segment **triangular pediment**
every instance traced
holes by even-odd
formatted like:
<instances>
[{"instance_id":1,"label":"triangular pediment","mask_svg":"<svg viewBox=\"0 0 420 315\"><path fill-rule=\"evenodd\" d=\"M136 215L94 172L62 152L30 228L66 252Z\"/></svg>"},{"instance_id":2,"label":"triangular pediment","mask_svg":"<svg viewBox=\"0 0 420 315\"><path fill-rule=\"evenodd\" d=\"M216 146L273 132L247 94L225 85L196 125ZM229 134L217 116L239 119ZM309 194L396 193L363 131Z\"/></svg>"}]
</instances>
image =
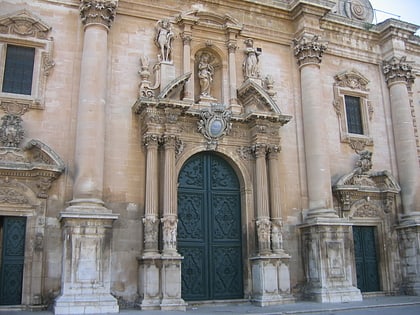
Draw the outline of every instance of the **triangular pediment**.
<instances>
[{"instance_id":1,"label":"triangular pediment","mask_svg":"<svg viewBox=\"0 0 420 315\"><path fill-rule=\"evenodd\" d=\"M348 190L371 191L388 191L397 193L401 190L399 184L389 171L385 171L371 172L364 174L360 174L356 168L354 171L341 177L333 188L334 191L344 190Z\"/></svg>"},{"instance_id":2,"label":"triangular pediment","mask_svg":"<svg viewBox=\"0 0 420 315\"><path fill-rule=\"evenodd\" d=\"M250 112L260 113L269 112L274 113L281 114L280 108L278 106L271 96L258 84L251 79L247 79L238 90L238 98L244 108L244 113L252 113Z\"/></svg>"},{"instance_id":3,"label":"triangular pediment","mask_svg":"<svg viewBox=\"0 0 420 315\"><path fill-rule=\"evenodd\" d=\"M10 34L27 37L33 37L37 38L46 39L49 31L52 30L50 26L43 22L37 17L26 10L22 10L13 13L6 16L0 17L0 32L4 34Z\"/></svg>"}]
</instances>

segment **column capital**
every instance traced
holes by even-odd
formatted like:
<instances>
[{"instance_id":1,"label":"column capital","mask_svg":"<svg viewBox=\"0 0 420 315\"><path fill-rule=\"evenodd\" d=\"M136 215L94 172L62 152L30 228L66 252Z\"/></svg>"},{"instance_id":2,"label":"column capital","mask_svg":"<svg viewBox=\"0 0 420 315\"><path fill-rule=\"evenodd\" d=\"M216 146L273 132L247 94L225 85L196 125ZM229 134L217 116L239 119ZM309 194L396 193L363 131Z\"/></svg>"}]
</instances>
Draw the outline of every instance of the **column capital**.
<instances>
[{"instance_id":1,"label":"column capital","mask_svg":"<svg viewBox=\"0 0 420 315\"><path fill-rule=\"evenodd\" d=\"M184 45L190 45L190 44L192 40L192 34L189 32L185 32L185 31L181 33L181 38L182 40Z\"/></svg>"},{"instance_id":2,"label":"column capital","mask_svg":"<svg viewBox=\"0 0 420 315\"><path fill-rule=\"evenodd\" d=\"M263 143L255 143L251 148L252 153L254 154L255 158L264 157L266 156L267 150L267 144Z\"/></svg>"},{"instance_id":3,"label":"column capital","mask_svg":"<svg viewBox=\"0 0 420 315\"><path fill-rule=\"evenodd\" d=\"M294 48L294 54L297 60L299 67L306 65L311 64L319 65L322 61L322 56L327 48L327 42L321 42L319 36L310 34L305 34L298 38L293 40Z\"/></svg>"},{"instance_id":4,"label":"column capital","mask_svg":"<svg viewBox=\"0 0 420 315\"><path fill-rule=\"evenodd\" d=\"M394 83L404 83L410 85L414 83L415 77L412 73L412 66L406 61L406 57L404 56L400 58L394 56L390 60L384 61L382 67L386 82L387 82L388 86L392 85Z\"/></svg>"},{"instance_id":5,"label":"column capital","mask_svg":"<svg viewBox=\"0 0 420 315\"><path fill-rule=\"evenodd\" d=\"M229 40L226 44L229 53L235 53L238 47L236 41L237 40Z\"/></svg>"},{"instance_id":6,"label":"column capital","mask_svg":"<svg viewBox=\"0 0 420 315\"><path fill-rule=\"evenodd\" d=\"M148 133L150 134L145 134L143 137L144 145L147 147L157 147L159 143L159 135L157 134L152 134Z\"/></svg>"},{"instance_id":7,"label":"column capital","mask_svg":"<svg viewBox=\"0 0 420 315\"><path fill-rule=\"evenodd\" d=\"M277 145L271 144L273 145L268 145L267 148L268 158L278 158L278 154L281 150L281 147L278 145Z\"/></svg>"},{"instance_id":8,"label":"column capital","mask_svg":"<svg viewBox=\"0 0 420 315\"><path fill-rule=\"evenodd\" d=\"M118 3L118 0L80 0L80 4L79 9L82 23L86 26L92 24L99 24L104 26L108 29L110 28L115 16Z\"/></svg>"}]
</instances>

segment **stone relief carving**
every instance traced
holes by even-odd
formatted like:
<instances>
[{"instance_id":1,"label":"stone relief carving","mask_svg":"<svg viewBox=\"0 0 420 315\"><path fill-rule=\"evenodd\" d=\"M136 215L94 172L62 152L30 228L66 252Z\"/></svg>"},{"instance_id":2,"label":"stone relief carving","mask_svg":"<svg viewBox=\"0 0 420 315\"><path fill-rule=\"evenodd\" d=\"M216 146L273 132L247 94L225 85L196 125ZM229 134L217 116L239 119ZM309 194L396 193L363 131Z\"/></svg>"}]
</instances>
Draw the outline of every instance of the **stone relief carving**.
<instances>
[{"instance_id":1,"label":"stone relief carving","mask_svg":"<svg viewBox=\"0 0 420 315\"><path fill-rule=\"evenodd\" d=\"M334 194L337 198L339 205L340 214L345 217L353 216L366 217L378 216L384 213L391 213L395 208L395 199L400 191L400 187L395 179L388 171L372 172L372 153L366 150L359 153L359 158L354 169L351 173L344 176L333 187ZM352 213L348 213L352 209Z\"/></svg>"},{"instance_id":2,"label":"stone relief carving","mask_svg":"<svg viewBox=\"0 0 420 315\"><path fill-rule=\"evenodd\" d=\"M319 36L315 35L311 35L307 34L308 35L304 35L298 39L293 39L294 47L294 54L297 59L298 65L302 66L306 64L321 64L323 54L327 48L327 43L321 42Z\"/></svg>"},{"instance_id":3,"label":"stone relief carving","mask_svg":"<svg viewBox=\"0 0 420 315\"><path fill-rule=\"evenodd\" d=\"M41 39L47 39L49 31L51 30L51 27L41 21L37 18L33 16L25 10L13 14L0 19L0 33L5 34L9 34L21 36L26 37L33 37Z\"/></svg>"},{"instance_id":4,"label":"stone relief carving","mask_svg":"<svg viewBox=\"0 0 420 315\"><path fill-rule=\"evenodd\" d=\"M108 28L110 28L115 17L118 0L81 0L79 8L82 23L85 25L92 24L101 24Z\"/></svg>"},{"instance_id":5,"label":"stone relief carving","mask_svg":"<svg viewBox=\"0 0 420 315\"><path fill-rule=\"evenodd\" d=\"M268 95L273 98L276 94L278 92L275 92L274 88L274 84L275 82L272 75L267 75L264 80L264 86L266 90Z\"/></svg>"},{"instance_id":6,"label":"stone relief carving","mask_svg":"<svg viewBox=\"0 0 420 315\"><path fill-rule=\"evenodd\" d=\"M255 48L253 47L254 43L253 39L249 38L247 38L244 42L246 47L244 51L244 52L246 56L242 66L244 78L246 79L249 78L260 78L259 57L261 53L261 48Z\"/></svg>"},{"instance_id":7,"label":"stone relief carving","mask_svg":"<svg viewBox=\"0 0 420 315\"><path fill-rule=\"evenodd\" d=\"M201 119L198 123L198 131L204 136L207 141L207 146L209 150L215 150L217 147L219 139L226 135L231 131L232 125L230 121L232 114L231 110L225 110L224 106L219 104L212 104L212 111L204 110L200 112Z\"/></svg>"},{"instance_id":8,"label":"stone relief carving","mask_svg":"<svg viewBox=\"0 0 420 315\"><path fill-rule=\"evenodd\" d=\"M0 139L2 147L17 148L21 142L24 136L24 130L22 126L22 120L20 116L16 115L7 114L2 117L2 123L0 127Z\"/></svg>"},{"instance_id":9,"label":"stone relief carving","mask_svg":"<svg viewBox=\"0 0 420 315\"><path fill-rule=\"evenodd\" d=\"M172 29L171 23L169 19L163 19L158 21L155 27L156 34L155 39L155 43L158 47L160 51L160 59L165 62L171 62L172 43L174 36Z\"/></svg>"},{"instance_id":10,"label":"stone relief carving","mask_svg":"<svg viewBox=\"0 0 420 315\"><path fill-rule=\"evenodd\" d=\"M372 23L374 17L374 13L373 8L369 0L342 0L338 2L338 12L340 15L348 17L350 19L368 23Z\"/></svg>"},{"instance_id":11,"label":"stone relief carving","mask_svg":"<svg viewBox=\"0 0 420 315\"><path fill-rule=\"evenodd\" d=\"M28 202L27 198L23 195L16 189L8 187L0 187L0 203L19 204L27 204Z\"/></svg>"},{"instance_id":12,"label":"stone relief carving","mask_svg":"<svg viewBox=\"0 0 420 315\"><path fill-rule=\"evenodd\" d=\"M259 253L261 254L265 254L269 252L271 252L270 244L271 228L271 221L267 218L263 218L256 221L257 233L259 249Z\"/></svg>"},{"instance_id":13,"label":"stone relief carving","mask_svg":"<svg viewBox=\"0 0 420 315\"><path fill-rule=\"evenodd\" d=\"M278 253L283 251L283 224L281 219L272 219L271 224L271 242L272 248L274 253Z\"/></svg>"},{"instance_id":14,"label":"stone relief carving","mask_svg":"<svg viewBox=\"0 0 420 315\"><path fill-rule=\"evenodd\" d=\"M383 62L383 74L384 72L386 82L390 85L392 83L400 81L405 83L408 85L414 84L415 76L412 72L412 67L408 61L407 61L405 56L398 58L394 56L389 60Z\"/></svg>"},{"instance_id":15,"label":"stone relief carving","mask_svg":"<svg viewBox=\"0 0 420 315\"><path fill-rule=\"evenodd\" d=\"M163 251L167 253L168 251L171 252L176 252L177 242L176 233L177 235L177 225L178 221L176 217L174 216L166 216L161 219L163 226L162 231L163 229Z\"/></svg>"},{"instance_id":16,"label":"stone relief carving","mask_svg":"<svg viewBox=\"0 0 420 315\"><path fill-rule=\"evenodd\" d=\"M158 237L159 219L155 216L147 216L142 219L144 226L144 251L147 252L157 252L158 250Z\"/></svg>"}]
</instances>

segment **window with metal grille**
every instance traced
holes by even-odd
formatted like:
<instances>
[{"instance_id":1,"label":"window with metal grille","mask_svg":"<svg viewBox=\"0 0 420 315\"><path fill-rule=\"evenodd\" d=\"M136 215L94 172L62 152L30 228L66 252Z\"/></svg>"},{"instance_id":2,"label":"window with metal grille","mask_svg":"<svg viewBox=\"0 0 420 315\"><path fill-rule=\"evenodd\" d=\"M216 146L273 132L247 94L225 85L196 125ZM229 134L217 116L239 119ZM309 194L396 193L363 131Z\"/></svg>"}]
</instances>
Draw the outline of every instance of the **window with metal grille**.
<instances>
[{"instance_id":1,"label":"window with metal grille","mask_svg":"<svg viewBox=\"0 0 420 315\"><path fill-rule=\"evenodd\" d=\"M32 87L32 81L34 65L35 49L36 48L11 45L7 45L7 48L3 81L2 92L29 95L31 95Z\"/></svg>"},{"instance_id":2,"label":"window with metal grille","mask_svg":"<svg viewBox=\"0 0 420 315\"><path fill-rule=\"evenodd\" d=\"M345 103L347 122L348 132L350 133L363 135L363 125L361 109L360 104L360 98L358 97L350 96L346 95L345 98Z\"/></svg>"}]
</instances>

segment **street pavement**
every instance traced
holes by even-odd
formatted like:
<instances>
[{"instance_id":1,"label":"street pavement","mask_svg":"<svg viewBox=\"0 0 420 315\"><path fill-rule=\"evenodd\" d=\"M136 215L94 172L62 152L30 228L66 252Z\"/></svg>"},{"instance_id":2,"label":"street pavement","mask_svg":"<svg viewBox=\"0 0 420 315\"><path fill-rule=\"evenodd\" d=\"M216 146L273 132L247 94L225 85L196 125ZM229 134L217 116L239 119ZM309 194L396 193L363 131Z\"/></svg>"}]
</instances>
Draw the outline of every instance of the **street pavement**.
<instances>
[{"instance_id":1,"label":"street pavement","mask_svg":"<svg viewBox=\"0 0 420 315\"><path fill-rule=\"evenodd\" d=\"M303 315L368 315L420 315L420 296L382 296L378 297L368 297L360 302L332 303L299 302L275 306L259 307L246 302L242 303L215 303L197 304L188 306L186 312L178 311L144 311L137 309L126 309L120 310L120 315L218 315ZM0 315L53 315L53 311L26 311L0 308Z\"/></svg>"}]
</instances>

